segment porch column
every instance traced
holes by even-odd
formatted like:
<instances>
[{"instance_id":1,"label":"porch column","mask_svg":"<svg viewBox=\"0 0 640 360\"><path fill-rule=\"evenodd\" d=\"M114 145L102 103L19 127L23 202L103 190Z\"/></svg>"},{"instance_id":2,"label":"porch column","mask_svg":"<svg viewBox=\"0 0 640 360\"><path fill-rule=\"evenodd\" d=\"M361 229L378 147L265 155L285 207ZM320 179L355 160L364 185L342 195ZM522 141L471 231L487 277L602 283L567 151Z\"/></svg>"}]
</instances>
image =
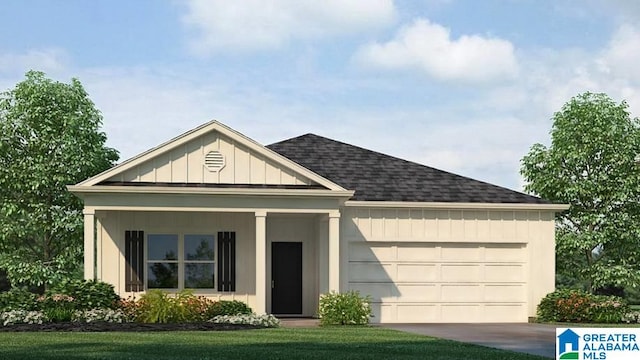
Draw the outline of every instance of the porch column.
<instances>
[{"instance_id":1,"label":"porch column","mask_svg":"<svg viewBox=\"0 0 640 360\"><path fill-rule=\"evenodd\" d=\"M91 280L95 279L95 241L94 237L95 231L95 210L86 208L83 210L84 220L84 278L87 280Z\"/></svg>"},{"instance_id":2,"label":"porch column","mask_svg":"<svg viewBox=\"0 0 640 360\"><path fill-rule=\"evenodd\" d=\"M255 285L255 293L256 301L254 311L258 314L262 314L266 313L266 288L267 284L266 279L266 217L267 213L264 211L255 211L256 225L256 267L255 274L256 278Z\"/></svg>"},{"instance_id":3,"label":"porch column","mask_svg":"<svg viewBox=\"0 0 640 360\"><path fill-rule=\"evenodd\" d=\"M339 231L340 212L336 210L329 213L329 252L329 291L333 291L340 292L340 254Z\"/></svg>"}]
</instances>

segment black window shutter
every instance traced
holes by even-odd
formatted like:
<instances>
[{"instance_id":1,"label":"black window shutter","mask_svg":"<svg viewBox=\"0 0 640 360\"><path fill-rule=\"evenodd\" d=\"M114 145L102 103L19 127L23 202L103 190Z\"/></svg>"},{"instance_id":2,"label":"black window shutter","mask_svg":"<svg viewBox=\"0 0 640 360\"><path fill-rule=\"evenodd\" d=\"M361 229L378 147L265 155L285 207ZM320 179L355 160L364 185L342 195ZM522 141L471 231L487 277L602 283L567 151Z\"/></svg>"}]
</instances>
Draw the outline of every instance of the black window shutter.
<instances>
[{"instance_id":1,"label":"black window shutter","mask_svg":"<svg viewBox=\"0 0 640 360\"><path fill-rule=\"evenodd\" d=\"M125 291L130 292L137 292L144 291L144 231L133 231L127 230L125 233L125 259L126 263L125 268Z\"/></svg>"},{"instance_id":2,"label":"black window shutter","mask_svg":"<svg viewBox=\"0 0 640 360\"><path fill-rule=\"evenodd\" d=\"M218 232L218 280L218 291L231 292L235 292L236 262L236 252L235 248L236 234L235 232Z\"/></svg>"}]
</instances>

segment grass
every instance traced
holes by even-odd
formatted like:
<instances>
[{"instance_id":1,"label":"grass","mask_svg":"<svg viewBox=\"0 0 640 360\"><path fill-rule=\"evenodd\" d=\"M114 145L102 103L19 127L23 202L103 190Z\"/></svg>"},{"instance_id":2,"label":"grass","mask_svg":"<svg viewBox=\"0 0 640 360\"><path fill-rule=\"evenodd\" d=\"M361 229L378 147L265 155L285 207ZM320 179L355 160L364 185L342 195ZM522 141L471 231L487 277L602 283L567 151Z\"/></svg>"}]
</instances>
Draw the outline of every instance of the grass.
<instances>
[{"instance_id":1,"label":"grass","mask_svg":"<svg viewBox=\"0 0 640 360\"><path fill-rule=\"evenodd\" d=\"M388 329L365 327L349 328L335 327L333 328L293 329L288 328L213 332L157 332L135 333L113 332L93 333L55 332L23 333L0 333L0 359L133 359L137 360L184 359L328 359L334 360L349 359L409 359L452 360L459 359L492 360L540 360L544 357L517 353L405 333Z\"/></svg>"}]
</instances>

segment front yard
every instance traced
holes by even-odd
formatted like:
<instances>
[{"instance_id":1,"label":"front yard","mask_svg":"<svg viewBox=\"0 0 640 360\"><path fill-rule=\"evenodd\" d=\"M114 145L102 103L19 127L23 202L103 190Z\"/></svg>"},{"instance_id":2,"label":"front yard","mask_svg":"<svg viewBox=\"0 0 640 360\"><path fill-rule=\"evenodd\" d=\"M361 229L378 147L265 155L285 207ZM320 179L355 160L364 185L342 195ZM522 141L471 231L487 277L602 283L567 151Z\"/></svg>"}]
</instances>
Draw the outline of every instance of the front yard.
<instances>
[{"instance_id":1,"label":"front yard","mask_svg":"<svg viewBox=\"0 0 640 360\"><path fill-rule=\"evenodd\" d=\"M457 359L496 360L540 360L545 358L522 354L399 332L387 329L364 327L329 327L327 328L299 329L287 328L231 331L187 332L159 332L137 333L114 332L96 333L58 332L16 333L9 332L0 333L0 359L133 359L137 360L150 359L310 359L410 359L453 360Z\"/></svg>"}]
</instances>

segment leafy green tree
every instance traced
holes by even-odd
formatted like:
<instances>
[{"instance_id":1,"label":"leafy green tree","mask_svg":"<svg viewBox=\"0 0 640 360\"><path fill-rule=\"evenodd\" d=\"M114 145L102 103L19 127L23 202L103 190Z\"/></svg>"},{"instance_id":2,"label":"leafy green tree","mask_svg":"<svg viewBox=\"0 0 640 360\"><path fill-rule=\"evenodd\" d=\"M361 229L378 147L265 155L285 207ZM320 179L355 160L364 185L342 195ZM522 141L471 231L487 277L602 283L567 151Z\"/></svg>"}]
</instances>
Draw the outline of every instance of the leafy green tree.
<instances>
[{"instance_id":1,"label":"leafy green tree","mask_svg":"<svg viewBox=\"0 0 640 360\"><path fill-rule=\"evenodd\" d=\"M4 270L13 284L37 285L50 284L81 273L83 220L81 201L66 190L66 185L79 182L111 167L119 157L117 151L105 146L106 136L100 129L103 118L78 80L73 78L69 84L50 80L41 72L31 71L26 74L26 78L12 89L0 94L0 268Z\"/></svg>"},{"instance_id":2,"label":"leafy green tree","mask_svg":"<svg viewBox=\"0 0 640 360\"><path fill-rule=\"evenodd\" d=\"M573 98L554 114L550 147L535 143L523 160L521 172L527 183L526 190L554 202L570 204L570 210L558 215L556 243L557 272L560 280L592 290L608 287L620 287L637 286L640 281L640 168L638 162L640 151L640 124L637 118L630 118L627 102L616 103L605 94L584 93Z\"/></svg>"}]
</instances>

